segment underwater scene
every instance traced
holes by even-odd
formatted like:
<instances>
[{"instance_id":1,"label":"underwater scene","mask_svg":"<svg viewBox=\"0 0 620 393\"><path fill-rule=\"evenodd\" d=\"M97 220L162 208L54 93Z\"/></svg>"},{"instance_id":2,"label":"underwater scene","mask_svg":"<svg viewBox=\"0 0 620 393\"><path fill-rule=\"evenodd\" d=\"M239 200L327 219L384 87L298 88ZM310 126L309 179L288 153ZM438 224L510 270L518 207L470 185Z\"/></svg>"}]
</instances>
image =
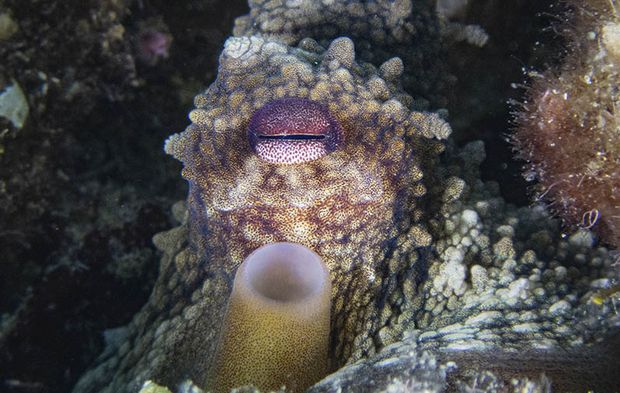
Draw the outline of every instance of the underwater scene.
<instances>
[{"instance_id":1,"label":"underwater scene","mask_svg":"<svg viewBox=\"0 0 620 393\"><path fill-rule=\"evenodd\" d=\"M393 393L620 393L620 80L620 3L613 0L0 0L0 393L388 392Z\"/></svg>"}]
</instances>

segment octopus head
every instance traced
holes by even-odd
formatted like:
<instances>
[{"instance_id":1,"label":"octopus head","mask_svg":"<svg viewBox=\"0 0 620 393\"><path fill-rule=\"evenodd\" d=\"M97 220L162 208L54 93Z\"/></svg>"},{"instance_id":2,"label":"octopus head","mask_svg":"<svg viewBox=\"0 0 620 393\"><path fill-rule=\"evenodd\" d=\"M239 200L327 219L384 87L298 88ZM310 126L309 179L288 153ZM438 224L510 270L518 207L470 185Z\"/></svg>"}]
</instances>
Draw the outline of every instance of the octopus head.
<instances>
[{"instance_id":1,"label":"octopus head","mask_svg":"<svg viewBox=\"0 0 620 393\"><path fill-rule=\"evenodd\" d=\"M182 133L169 137L165 149L184 163L183 175L189 182L188 211L189 241L194 255L213 271L225 271L229 277L253 251L266 244L284 242L303 245L319 255L329 270L332 292L330 361L337 365L349 358L353 351L372 350L356 348L355 337L378 335L378 331L391 322L374 315L374 301L383 302L386 297L380 291L391 286L381 280L390 280L415 264L417 248L430 245L431 237L424 226L424 168L430 168L443 148L441 141L449 135L450 127L436 115L410 110L415 100L401 89L399 79L403 66L399 58L389 59L379 67L356 63L353 42L345 37L334 40L327 49L308 41L294 49L262 37L234 37L228 40L220 61L217 79L211 87L195 98L195 108L189 115L192 124Z\"/></svg>"}]
</instances>

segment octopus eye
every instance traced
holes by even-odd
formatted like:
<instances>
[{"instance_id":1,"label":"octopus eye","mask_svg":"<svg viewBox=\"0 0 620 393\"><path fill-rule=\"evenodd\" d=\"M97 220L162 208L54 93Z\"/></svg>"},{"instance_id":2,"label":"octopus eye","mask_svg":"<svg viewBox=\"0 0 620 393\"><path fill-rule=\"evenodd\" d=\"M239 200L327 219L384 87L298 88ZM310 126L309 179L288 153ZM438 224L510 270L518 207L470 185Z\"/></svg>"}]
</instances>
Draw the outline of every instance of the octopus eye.
<instances>
[{"instance_id":1,"label":"octopus eye","mask_svg":"<svg viewBox=\"0 0 620 393\"><path fill-rule=\"evenodd\" d=\"M248 136L249 144L260 158L271 163L288 164L295 164L315 160L336 150L343 141L343 134L341 126L324 105L318 102L303 98L283 98L269 102L254 113L250 121L248 129Z\"/></svg>"}]
</instances>

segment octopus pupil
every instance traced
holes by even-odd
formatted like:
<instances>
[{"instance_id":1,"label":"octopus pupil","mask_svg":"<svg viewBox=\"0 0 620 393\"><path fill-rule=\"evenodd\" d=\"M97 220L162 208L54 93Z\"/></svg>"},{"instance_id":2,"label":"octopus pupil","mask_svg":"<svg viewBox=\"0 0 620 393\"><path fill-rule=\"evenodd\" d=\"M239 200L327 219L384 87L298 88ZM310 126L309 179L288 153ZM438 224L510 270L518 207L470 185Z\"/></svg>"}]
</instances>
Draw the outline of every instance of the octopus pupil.
<instances>
[{"instance_id":1,"label":"octopus pupil","mask_svg":"<svg viewBox=\"0 0 620 393\"><path fill-rule=\"evenodd\" d=\"M278 164L296 164L316 160L336 150L343 143L343 131L340 125L325 106L319 102L297 97L289 97L272 100L254 112L247 126L247 140L249 145L259 157L265 161Z\"/></svg>"},{"instance_id":2,"label":"octopus pupil","mask_svg":"<svg viewBox=\"0 0 620 393\"><path fill-rule=\"evenodd\" d=\"M325 138L325 135L259 135L258 137L259 139L274 140L320 140Z\"/></svg>"}]
</instances>

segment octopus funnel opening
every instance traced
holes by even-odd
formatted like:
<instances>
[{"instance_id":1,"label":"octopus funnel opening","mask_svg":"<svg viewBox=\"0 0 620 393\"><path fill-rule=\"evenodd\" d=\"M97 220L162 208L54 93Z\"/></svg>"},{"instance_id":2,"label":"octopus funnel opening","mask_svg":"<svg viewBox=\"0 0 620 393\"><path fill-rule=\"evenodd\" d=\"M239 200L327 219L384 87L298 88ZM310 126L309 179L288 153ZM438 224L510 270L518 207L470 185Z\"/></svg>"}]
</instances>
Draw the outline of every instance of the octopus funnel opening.
<instances>
[{"instance_id":1,"label":"octopus funnel opening","mask_svg":"<svg viewBox=\"0 0 620 393\"><path fill-rule=\"evenodd\" d=\"M274 243L261 247L249 255L239 267L236 274L219 345L211 386L217 392L228 392L231 388L251 384L262 390L277 389L285 385L288 391L301 392L327 374L331 289L329 271L317 254L302 245L290 243Z\"/></svg>"}]
</instances>

